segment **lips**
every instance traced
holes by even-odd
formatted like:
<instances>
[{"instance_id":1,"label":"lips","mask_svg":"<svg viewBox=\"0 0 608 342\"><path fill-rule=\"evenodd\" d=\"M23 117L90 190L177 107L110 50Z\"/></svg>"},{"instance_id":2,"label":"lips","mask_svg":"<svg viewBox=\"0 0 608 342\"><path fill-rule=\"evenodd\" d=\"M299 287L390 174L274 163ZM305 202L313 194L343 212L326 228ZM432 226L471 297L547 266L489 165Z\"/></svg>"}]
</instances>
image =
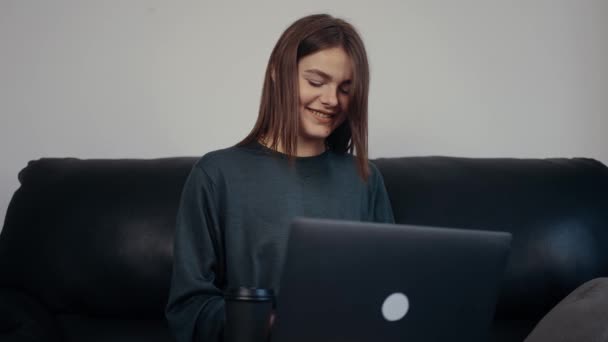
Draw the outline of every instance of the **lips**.
<instances>
[{"instance_id":1,"label":"lips","mask_svg":"<svg viewBox=\"0 0 608 342\"><path fill-rule=\"evenodd\" d=\"M328 123L332 121L337 115L337 113L329 113L322 111L315 110L307 107L306 110L314 117L319 121L323 123Z\"/></svg>"}]
</instances>

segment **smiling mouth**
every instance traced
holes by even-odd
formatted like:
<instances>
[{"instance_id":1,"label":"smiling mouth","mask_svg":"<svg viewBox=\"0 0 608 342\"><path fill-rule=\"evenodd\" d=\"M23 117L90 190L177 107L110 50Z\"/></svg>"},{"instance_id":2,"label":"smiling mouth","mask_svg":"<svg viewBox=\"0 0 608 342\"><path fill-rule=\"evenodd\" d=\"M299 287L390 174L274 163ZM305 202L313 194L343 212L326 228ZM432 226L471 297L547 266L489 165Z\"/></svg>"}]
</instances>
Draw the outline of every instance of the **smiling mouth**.
<instances>
[{"instance_id":1,"label":"smiling mouth","mask_svg":"<svg viewBox=\"0 0 608 342\"><path fill-rule=\"evenodd\" d=\"M333 119L336 114L336 113L329 114L327 113L311 109L312 108L305 108L314 115L319 118L326 119Z\"/></svg>"}]
</instances>

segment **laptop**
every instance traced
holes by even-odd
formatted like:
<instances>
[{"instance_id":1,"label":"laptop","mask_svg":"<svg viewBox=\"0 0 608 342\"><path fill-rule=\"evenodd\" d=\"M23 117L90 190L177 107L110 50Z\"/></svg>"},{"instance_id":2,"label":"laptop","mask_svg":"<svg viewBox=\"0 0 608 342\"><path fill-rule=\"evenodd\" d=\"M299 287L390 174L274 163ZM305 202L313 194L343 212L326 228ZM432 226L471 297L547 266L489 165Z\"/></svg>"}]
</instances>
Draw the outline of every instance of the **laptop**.
<instances>
[{"instance_id":1,"label":"laptop","mask_svg":"<svg viewBox=\"0 0 608 342\"><path fill-rule=\"evenodd\" d=\"M485 231L306 218L296 218L291 225L286 259L277 300L276 318L271 337L272 342L389 342L418 341L422 342L447 341L487 341L499 290L510 248L511 233Z\"/></svg>"}]
</instances>

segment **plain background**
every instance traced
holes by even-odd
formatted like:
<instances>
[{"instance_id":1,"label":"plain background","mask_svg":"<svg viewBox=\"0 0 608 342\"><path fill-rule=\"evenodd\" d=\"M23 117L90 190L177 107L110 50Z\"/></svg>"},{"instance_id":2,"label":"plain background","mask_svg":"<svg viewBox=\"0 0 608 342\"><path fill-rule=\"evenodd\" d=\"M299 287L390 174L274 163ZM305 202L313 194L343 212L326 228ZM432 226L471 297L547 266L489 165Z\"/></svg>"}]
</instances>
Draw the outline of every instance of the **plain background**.
<instances>
[{"instance_id":1,"label":"plain background","mask_svg":"<svg viewBox=\"0 0 608 342\"><path fill-rule=\"evenodd\" d=\"M441 155L475 157L589 157L608 162L608 0L489 0L433 1L381 0L356 2L352 0L267 1L53 0L0 0L0 219L4 217L11 195L18 187L17 173L31 160L46 157L111 158L151 158L173 156L199 156L208 151L232 145L247 134L255 122L264 72L270 52L282 31L293 21L307 14L326 12L348 20L358 28L365 42L371 66L370 115L370 157Z\"/></svg>"}]
</instances>

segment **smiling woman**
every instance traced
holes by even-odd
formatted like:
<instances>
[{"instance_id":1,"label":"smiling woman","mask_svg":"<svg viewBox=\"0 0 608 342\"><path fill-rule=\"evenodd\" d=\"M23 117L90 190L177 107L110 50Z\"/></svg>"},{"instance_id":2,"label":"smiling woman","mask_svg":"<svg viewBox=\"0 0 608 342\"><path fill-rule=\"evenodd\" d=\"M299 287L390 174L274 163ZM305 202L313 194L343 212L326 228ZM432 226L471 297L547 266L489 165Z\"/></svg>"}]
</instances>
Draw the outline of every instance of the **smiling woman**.
<instances>
[{"instance_id":1,"label":"smiling woman","mask_svg":"<svg viewBox=\"0 0 608 342\"><path fill-rule=\"evenodd\" d=\"M194 166L184 186L178 213L175 237L173 274L166 315L178 342L195 341L222 341L226 332L224 290L240 287L271 289L278 293L280 286L279 281L286 252L289 223L297 216L361 221L394 222L392 211L380 172L367 160L367 103L369 76L367 57L362 41L350 23L324 14L303 17L288 27L274 47L267 67L257 122L249 135L235 146L205 154Z\"/></svg>"},{"instance_id":2,"label":"smiling woman","mask_svg":"<svg viewBox=\"0 0 608 342\"><path fill-rule=\"evenodd\" d=\"M325 148L325 141L335 129L345 121L347 114L350 94L348 89L352 72L352 68L350 58L342 48L337 47L323 50L307 56L301 59L298 65L300 113L300 131L298 137L298 145L301 149L300 154L308 153L317 154ZM309 151L305 152L306 147Z\"/></svg>"},{"instance_id":3,"label":"smiling woman","mask_svg":"<svg viewBox=\"0 0 608 342\"><path fill-rule=\"evenodd\" d=\"M366 51L363 42L353 26L343 20L322 14L305 17L293 23L282 35L272 51L266 72L258 119L251 133L237 145L242 146L261 140L266 146L291 156L309 156L318 154L328 148L340 153L349 152L356 155L359 173L365 178L369 177L367 142L367 114L369 79L369 69Z\"/></svg>"}]
</instances>

